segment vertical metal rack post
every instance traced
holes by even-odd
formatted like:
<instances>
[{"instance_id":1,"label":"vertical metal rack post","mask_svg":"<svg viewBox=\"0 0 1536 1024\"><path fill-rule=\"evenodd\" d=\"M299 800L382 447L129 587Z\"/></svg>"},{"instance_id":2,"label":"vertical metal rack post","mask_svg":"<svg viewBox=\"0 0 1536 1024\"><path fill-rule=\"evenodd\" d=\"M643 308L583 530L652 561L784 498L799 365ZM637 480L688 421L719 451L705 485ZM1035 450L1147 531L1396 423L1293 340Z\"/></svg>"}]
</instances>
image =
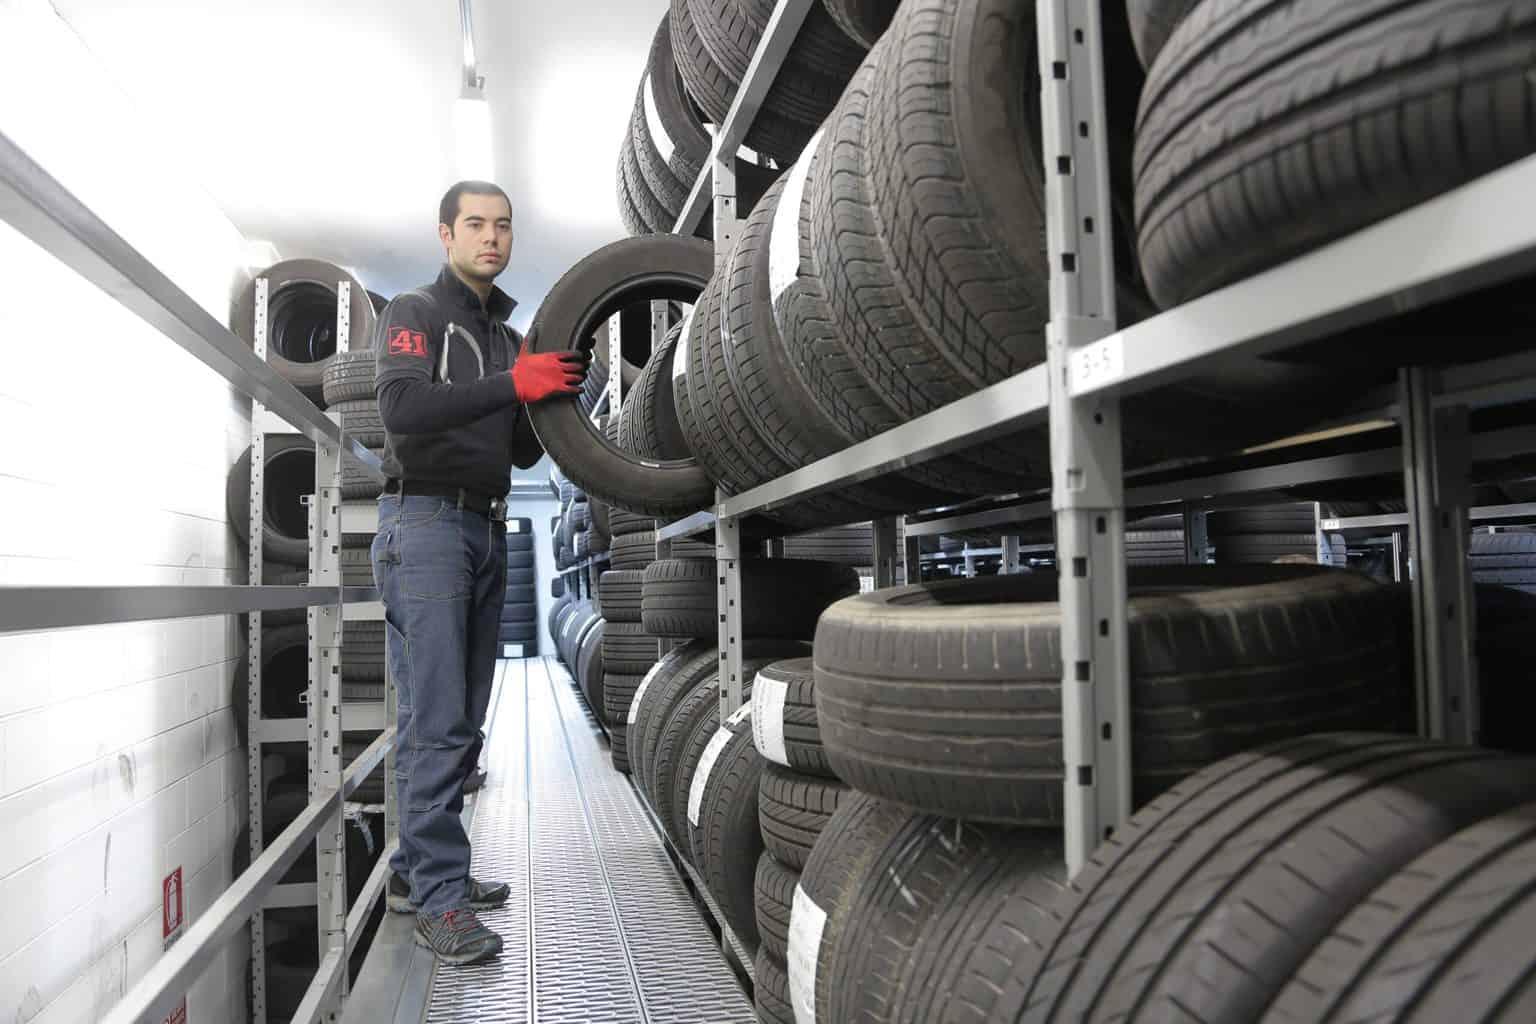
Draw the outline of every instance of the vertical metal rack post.
<instances>
[{"instance_id":1,"label":"vertical metal rack post","mask_svg":"<svg viewBox=\"0 0 1536 1024\"><path fill-rule=\"evenodd\" d=\"M1115 369L1094 365L1087 347L1115 331L1112 225L1109 197L1102 31L1099 5L1068 0L1036 0L1041 69L1051 318L1047 328L1053 509L1056 517L1062 636L1066 851L1069 874L1079 870L1095 846L1130 815L1130 789L1124 497L1119 400L1115 397L1072 398L1068 381Z\"/></svg>"},{"instance_id":2,"label":"vertical metal rack post","mask_svg":"<svg viewBox=\"0 0 1536 1024\"><path fill-rule=\"evenodd\" d=\"M715 534L719 654L720 658L719 699L719 721L723 722L743 704L743 652L741 561L742 553L739 521L733 517L719 517L715 525ZM713 163L712 175L715 264L717 275L729 258L731 249L743 226L736 207L735 149L727 153L717 153ZM716 506L726 497L722 491L716 491Z\"/></svg>"},{"instance_id":3,"label":"vertical metal rack post","mask_svg":"<svg viewBox=\"0 0 1536 1024\"><path fill-rule=\"evenodd\" d=\"M1465 406L1436 407L1437 372L1412 366L1400 371L1400 422L1412 572L1414 658L1420 730L1426 737L1467 744L1477 742L1478 714L1476 703L1475 613L1468 553L1471 497L1468 411Z\"/></svg>"},{"instance_id":4,"label":"vertical metal rack post","mask_svg":"<svg viewBox=\"0 0 1536 1024\"><path fill-rule=\"evenodd\" d=\"M343 767L341 705L343 609L341 603L311 607L308 611L309 672L307 737L308 741L309 795L312 800L341 784ZM342 473L339 448L317 443L315 462L315 492L309 508L310 585L340 587L343 583L340 566ZM316 838L317 874L317 922L321 969L334 958L345 958L347 905L345 816L339 804ZM348 351L350 336L350 284L342 281L338 289L337 354ZM346 991L347 971L332 971L333 982L320 994L320 1013L338 1011ZM348 438L343 424L342 443Z\"/></svg>"},{"instance_id":5,"label":"vertical metal rack post","mask_svg":"<svg viewBox=\"0 0 1536 1024\"><path fill-rule=\"evenodd\" d=\"M255 863L264 846L262 699L262 656L263 614L257 611L248 614L247 658L247 707L248 845L250 862ZM264 494L265 434L262 425L265 409L261 402L252 399L252 415L248 536L248 584L255 586L263 582ZM265 928L264 911L259 909L250 917L249 930L251 948L250 985L253 1024L266 1024ZM256 358L267 361L269 282L265 276L256 279L253 345Z\"/></svg>"}]
</instances>

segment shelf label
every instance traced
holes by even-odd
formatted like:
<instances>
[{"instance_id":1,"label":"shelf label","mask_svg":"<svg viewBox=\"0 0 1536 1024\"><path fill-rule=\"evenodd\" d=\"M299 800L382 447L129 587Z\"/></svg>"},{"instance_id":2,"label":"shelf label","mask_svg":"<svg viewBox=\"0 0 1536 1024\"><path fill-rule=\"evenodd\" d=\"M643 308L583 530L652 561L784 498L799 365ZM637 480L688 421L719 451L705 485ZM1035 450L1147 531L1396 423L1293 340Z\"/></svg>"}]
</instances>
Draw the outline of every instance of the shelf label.
<instances>
[{"instance_id":1,"label":"shelf label","mask_svg":"<svg viewBox=\"0 0 1536 1024\"><path fill-rule=\"evenodd\" d=\"M806 146L800 158L789 172L771 225L768 260L770 305L776 309L782 295L798 278L800 257L800 215L807 176L822 134L819 130Z\"/></svg>"},{"instance_id":2,"label":"shelf label","mask_svg":"<svg viewBox=\"0 0 1536 1024\"><path fill-rule=\"evenodd\" d=\"M797 883L793 895L788 945L787 963L791 1003L796 1024L816 1024L815 993L820 944L827 920L827 913L808 896L801 885Z\"/></svg>"},{"instance_id":3,"label":"shelf label","mask_svg":"<svg viewBox=\"0 0 1536 1024\"><path fill-rule=\"evenodd\" d=\"M1117 334L1071 351L1069 359L1069 389L1073 394L1119 380L1125 375L1123 338Z\"/></svg>"},{"instance_id":4,"label":"shelf label","mask_svg":"<svg viewBox=\"0 0 1536 1024\"><path fill-rule=\"evenodd\" d=\"M697 307L688 311L684 320L679 334L674 346L672 365L672 380L675 382L686 377L688 364L688 348L692 321Z\"/></svg>"},{"instance_id":5,"label":"shelf label","mask_svg":"<svg viewBox=\"0 0 1536 1024\"><path fill-rule=\"evenodd\" d=\"M662 669L669 664L669 659L664 658L653 665L643 678L633 697L628 713L627 724L632 726L637 722L638 712L647 690Z\"/></svg>"},{"instance_id":6,"label":"shelf label","mask_svg":"<svg viewBox=\"0 0 1536 1024\"><path fill-rule=\"evenodd\" d=\"M667 131L661 117L655 100L651 75L647 72L643 85L643 101L645 119L654 144L663 162L670 164L675 148L674 142Z\"/></svg>"},{"instance_id":7,"label":"shelf label","mask_svg":"<svg viewBox=\"0 0 1536 1024\"><path fill-rule=\"evenodd\" d=\"M725 748L734 735L728 724L717 729L705 749L691 784L687 810L689 823L695 827L699 825L702 803L711 773Z\"/></svg>"},{"instance_id":8,"label":"shelf label","mask_svg":"<svg viewBox=\"0 0 1536 1024\"><path fill-rule=\"evenodd\" d=\"M784 734L784 711L787 695L787 682L759 674L755 681L752 699L752 712L754 744L765 759L789 767Z\"/></svg>"}]
</instances>

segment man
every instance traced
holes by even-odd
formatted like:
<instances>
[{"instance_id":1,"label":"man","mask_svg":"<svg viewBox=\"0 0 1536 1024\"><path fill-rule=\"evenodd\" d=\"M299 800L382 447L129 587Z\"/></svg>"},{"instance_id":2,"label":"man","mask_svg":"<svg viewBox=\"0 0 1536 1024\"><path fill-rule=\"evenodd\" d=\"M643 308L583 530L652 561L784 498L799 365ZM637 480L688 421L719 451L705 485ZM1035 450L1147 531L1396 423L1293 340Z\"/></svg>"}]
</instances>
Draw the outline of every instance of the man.
<instances>
[{"instance_id":1,"label":"man","mask_svg":"<svg viewBox=\"0 0 1536 1024\"><path fill-rule=\"evenodd\" d=\"M513 240L511 203L493 183L469 181L457 184L441 199L439 234L448 260L434 283L398 296L378 319L376 392L386 433L385 486L371 562L385 604L388 654L398 693L397 787L401 842L392 862L387 902L392 911L417 913L415 940L449 964L473 963L499 954L502 939L481 923L474 911L502 905L510 895L507 885L481 883L469 877L470 846L460 821L465 777L475 769L490 696L506 577L505 502L512 465L531 467L542 454L524 406L580 390L587 357L574 353L534 353L504 322L516 304L492 283L507 265Z\"/></svg>"}]
</instances>

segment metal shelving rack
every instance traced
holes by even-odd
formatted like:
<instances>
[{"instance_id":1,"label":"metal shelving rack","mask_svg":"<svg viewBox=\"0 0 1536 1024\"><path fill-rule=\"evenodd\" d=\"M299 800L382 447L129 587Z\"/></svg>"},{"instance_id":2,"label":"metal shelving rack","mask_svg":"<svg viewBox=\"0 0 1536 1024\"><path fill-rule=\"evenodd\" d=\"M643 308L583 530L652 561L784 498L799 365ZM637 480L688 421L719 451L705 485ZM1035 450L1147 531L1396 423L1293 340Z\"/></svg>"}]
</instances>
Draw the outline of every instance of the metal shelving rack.
<instances>
[{"instance_id":1,"label":"metal shelving rack","mask_svg":"<svg viewBox=\"0 0 1536 1024\"><path fill-rule=\"evenodd\" d=\"M1124 329L1116 329L1107 175L1102 32L1098 5L1077 0L1036 0L1041 69L1051 301L1047 362L746 492L718 496L714 508L660 528L659 542L715 531L723 616L719 641L731 674L721 699L727 712L739 704L741 517L1042 424L1050 425L1052 468L1051 491L931 516L907 524L908 564L917 564L916 540L923 534L986 527L1005 529L1034 521L1054 522L1061 578L1068 865L1075 873L1095 845L1130 814L1124 527L1127 507L1184 512L1190 560L1203 560L1205 510L1259 503L1285 488L1358 477L1402 473L1410 509L1399 526L1409 534L1415 567L1415 667L1424 735L1467 742L1476 738L1470 585L1465 556L1470 464L1536 451L1536 429L1522 426L1470 433L1466 410L1536 397L1536 352L1401 372L1396 393L1373 396L1352 419L1398 423L1401 442L1341 455L1297 445L1287 460L1257 453L1217 472L1198 465L1173 473L1126 475L1120 446L1119 401L1123 396L1173 383L1213 361L1262 356L1515 278L1536 268L1536 219L1486 215L1486 211L1528 209L1536 187L1536 157L1526 158L1282 265ZM738 233L732 153L736 151L809 7L809 0L781 0L675 230L691 233L712 194L717 245L723 254Z\"/></svg>"},{"instance_id":2,"label":"metal shelving rack","mask_svg":"<svg viewBox=\"0 0 1536 1024\"><path fill-rule=\"evenodd\" d=\"M313 1021L335 1010L346 992L346 958L383 886L385 871L376 869L349 914L346 906L342 803L394 747L394 729L389 728L350 765L341 764L340 640L342 622L377 604L374 589L341 586L338 563L343 506L340 501L340 459L351 458L382 482L378 459L346 435L343 429L264 362L266 301L258 302L256 345L254 351L177 286L4 135L0 133L0 216L25 236L105 292L253 400L250 578L260 581L264 437L273 415L316 444L316 496L310 507L310 586L0 586L0 632L34 631L123 622L233 614L250 615L251 748L273 739L308 739L312 802L267 849L260 849L260 758L251 759L252 863L103 1019L114 1024L145 1020L169 998L188 989L231 936L251 922L255 964L263 958L260 917L264 906L317 904L320 914L322 964L298 1017ZM260 718L260 622L263 611L307 608L310 633L309 718L298 735ZM319 857L319 880L312 893L279 887L278 881L312 841ZM260 966L252 969L258 1020L265 1020ZM346 298L342 298L342 338L346 338Z\"/></svg>"}]
</instances>

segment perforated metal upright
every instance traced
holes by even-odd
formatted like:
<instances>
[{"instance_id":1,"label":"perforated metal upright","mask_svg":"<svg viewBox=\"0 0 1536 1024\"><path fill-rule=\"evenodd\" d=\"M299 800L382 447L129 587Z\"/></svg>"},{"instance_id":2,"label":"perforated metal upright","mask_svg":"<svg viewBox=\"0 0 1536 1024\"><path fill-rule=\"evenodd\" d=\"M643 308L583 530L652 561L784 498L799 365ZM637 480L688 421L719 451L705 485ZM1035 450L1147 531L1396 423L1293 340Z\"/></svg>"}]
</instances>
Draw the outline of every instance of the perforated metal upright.
<instances>
[{"instance_id":1,"label":"perforated metal upright","mask_svg":"<svg viewBox=\"0 0 1536 1024\"><path fill-rule=\"evenodd\" d=\"M310 800L341 786L343 770L341 704L343 606L339 603L311 607L307 613L309 656L307 747ZM347 905L344 813L339 805L316 837L317 871L317 921L321 971L332 961L332 980L321 995L319 1009L322 1014L338 1011L346 991L347 971L334 969L334 957L345 958ZM309 565L311 586L339 587L343 584L340 566L342 477L340 447L321 443L315 449L315 491L309 506ZM348 352L350 337L350 285L343 281L338 289L337 353Z\"/></svg>"},{"instance_id":2,"label":"perforated metal upright","mask_svg":"<svg viewBox=\"0 0 1536 1024\"><path fill-rule=\"evenodd\" d=\"M720 722L724 722L743 702L743 660L744 642L742 626L741 545L739 522L735 517L719 517L715 525L718 625ZM712 176L716 273L721 271L742 228L736 205L735 149L730 155L719 156L714 160ZM717 508L726 496L723 491L716 491Z\"/></svg>"},{"instance_id":3,"label":"perforated metal upright","mask_svg":"<svg viewBox=\"0 0 1536 1024\"><path fill-rule=\"evenodd\" d=\"M1130 816L1130 788L1124 496L1119 400L1113 397L1072 398L1068 382L1095 372L1084 348L1115 331L1115 306L1111 211L1109 199L1102 31L1099 5L1068 0L1036 0L1041 74L1051 318L1047 328L1053 509L1056 521L1062 636L1066 854L1069 872L1080 870L1094 846Z\"/></svg>"},{"instance_id":4,"label":"perforated metal upright","mask_svg":"<svg viewBox=\"0 0 1536 1024\"><path fill-rule=\"evenodd\" d=\"M1412 578L1415 677L1417 688L1420 732L1427 737L1461 743L1475 743L1479 730L1476 687L1475 610L1467 548L1470 530L1469 507L1471 503L1468 410L1464 405L1438 406L1436 399L1438 372L1414 366L1400 371L1399 401L1405 492L1407 500Z\"/></svg>"},{"instance_id":5,"label":"perforated metal upright","mask_svg":"<svg viewBox=\"0 0 1536 1024\"><path fill-rule=\"evenodd\" d=\"M248 841L250 861L254 863L261 854L264 844L262 709L262 653L263 613L256 611L248 614L247 660L248 679L247 698ZM248 583L259 586L263 580L264 492L265 435L262 426L265 409L261 402L252 399L252 416L248 538ZM266 1024L266 1015L264 911L258 910L250 918L249 931L252 952L249 971L253 1024ZM253 342L254 354L264 362L267 358L269 285L267 277L256 279Z\"/></svg>"}]
</instances>

